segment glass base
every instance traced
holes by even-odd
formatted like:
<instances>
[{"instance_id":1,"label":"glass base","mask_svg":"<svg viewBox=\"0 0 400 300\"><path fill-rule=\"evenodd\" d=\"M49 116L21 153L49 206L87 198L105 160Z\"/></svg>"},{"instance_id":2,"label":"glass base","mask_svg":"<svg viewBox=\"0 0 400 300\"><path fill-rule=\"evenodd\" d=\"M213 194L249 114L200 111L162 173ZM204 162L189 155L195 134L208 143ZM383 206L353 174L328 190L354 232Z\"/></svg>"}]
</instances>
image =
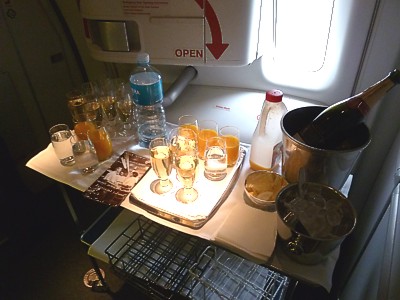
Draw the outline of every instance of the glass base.
<instances>
[{"instance_id":1,"label":"glass base","mask_svg":"<svg viewBox=\"0 0 400 300\"><path fill-rule=\"evenodd\" d=\"M98 165L97 163L96 165L88 167L81 169L81 173L84 175L93 173L96 169L97 169Z\"/></svg>"},{"instance_id":2,"label":"glass base","mask_svg":"<svg viewBox=\"0 0 400 300\"><path fill-rule=\"evenodd\" d=\"M61 159L60 160L61 165L66 166L71 166L75 164L74 156L69 156L69 157Z\"/></svg>"},{"instance_id":3,"label":"glass base","mask_svg":"<svg viewBox=\"0 0 400 300\"><path fill-rule=\"evenodd\" d=\"M186 203L191 203L195 201L198 197L198 192L194 188L190 189L186 189L182 188L178 190L176 194L176 198L179 202Z\"/></svg>"},{"instance_id":4,"label":"glass base","mask_svg":"<svg viewBox=\"0 0 400 300\"><path fill-rule=\"evenodd\" d=\"M223 180L226 176L227 175L226 171L224 172L210 172L204 171L204 177L211 181L218 181Z\"/></svg>"},{"instance_id":5,"label":"glass base","mask_svg":"<svg viewBox=\"0 0 400 300\"><path fill-rule=\"evenodd\" d=\"M133 128L129 129L123 129L118 132L118 135L122 137L126 137L137 136L137 130Z\"/></svg>"},{"instance_id":6,"label":"glass base","mask_svg":"<svg viewBox=\"0 0 400 300\"><path fill-rule=\"evenodd\" d=\"M169 181L169 184L163 185L161 185L161 180L158 179L158 180L153 181L151 184L151 189L153 193L159 194L163 194L169 192L172 188L173 186L171 181Z\"/></svg>"}]
</instances>

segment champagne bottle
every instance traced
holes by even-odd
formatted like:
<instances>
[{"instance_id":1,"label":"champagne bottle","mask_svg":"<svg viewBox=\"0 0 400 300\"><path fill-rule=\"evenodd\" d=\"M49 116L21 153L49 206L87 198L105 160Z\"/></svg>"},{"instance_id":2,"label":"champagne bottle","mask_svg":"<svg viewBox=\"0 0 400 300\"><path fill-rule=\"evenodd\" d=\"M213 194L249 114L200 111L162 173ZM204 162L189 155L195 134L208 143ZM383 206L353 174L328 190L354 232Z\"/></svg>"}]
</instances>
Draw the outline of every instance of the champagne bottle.
<instances>
[{"instance_id":1,"label":"champagne bottle","mask_svg":"<svg viewBox=\"0 0 400 300\"><path fill-rule=\"evenodd\" d=\"M294 137L299 140L310 146L317 148L330 150L343 149L342 144L351 130L362 123L372 107L380 101L383 97L391 88L400 83L400 71L395 69L384 78L360 93L349 98L336 103L323 110L311 123L297 133Z\"/></svg>"}]
</instances>

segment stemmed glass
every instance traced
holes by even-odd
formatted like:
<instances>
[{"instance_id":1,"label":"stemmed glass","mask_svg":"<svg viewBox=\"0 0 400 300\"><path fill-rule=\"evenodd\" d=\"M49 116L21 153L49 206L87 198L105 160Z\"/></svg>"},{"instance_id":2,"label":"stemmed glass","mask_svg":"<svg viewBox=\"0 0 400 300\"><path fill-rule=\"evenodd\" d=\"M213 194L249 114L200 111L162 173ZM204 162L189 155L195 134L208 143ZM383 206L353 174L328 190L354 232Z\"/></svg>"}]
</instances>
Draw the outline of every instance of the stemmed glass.
<instances>
[{"instance_id":1,"label":"stemmed glass","mask_svg":"<svg viewBox=\"0 0 400 300\"><path fill-rule=\"evenodd\" d=\"M97 126L95 127L101 127L103 122L103 110L100 103L99 98L99 94L98 87L95 82L86 82L81 85L82 96L84 100L85 121L92 122Z\"/></svg>"},{"instance_id":2,"label":"stemmed glass","mask_svg":"<svg viewBox=\"0 0 400 300\"><path fill-rule=\"evenodd\" d=\"M87 131L93 129L102 127L103 117L102 108L98 100L98 94L95 82L85 82L78 88L72 90L67 93L68 108L71 114L73 121L75 134L81 139L87 139Z\"/></svg>"},{"instance_id":3,"label":"stemmed glass","mask_svg":"<svg viewBox=\"0 0 400 300\"><path fill-rule=\"evenodd\" d=\"M179 127L176 132L176 135L172 139L173 141L172 148L174 152L174 161L179 181L183 184L183 188L179 189L176 194L176 199L181 202L186 203L190 203L196 200L198 196L198 191L192 187L196 179L197 175L199 161L197 151L197 134L189 128L185 127Z\"/></svg>"},{"instance_id":4,"label":"stemmed glass","mask_svg":"<svg viewBox=\"0 0 400 300\"><path fill-rule=\"evenodd\" d=\"M121 130L118 131L119 135L127 137L135 135L137 133L137 129L135 126L135 105L132 99L132 91L128 83L121 83L119 89L118 98L116 103L116 107L119 117L123 123Z\"/></svg>"},{"instance_id":5,"label":"stemmed glass","mask_svg":"<svg viewBox=\"0 0 400 300\"><path fill-rule=\"evenodd\" d=\"M182 144L184 141L184 137L186 137L197 140L197 135L195 131L190 128L188 128L183 126L179 126L170 130L169 134L168 132L168 137L170 145L171 150L173 155L173 163L175 166L175 158L178 148L178 143Z\"/></svg>"},{"instance_id":6,"label":"stemmed glass","mask_svg":"<svg viewBox=\"0 0 400 300\"><path fill-rule=\"evenodd\" d=\"M172 154L168 140L165 138L155 138L150 142L149 147L151 155L151 164L154 171L157 175L159 179L152 183L152 191L158 194L162 194L168 192L172 187L172 183L169 178L172 170Z\"/></svg>"},{"instance_id":7,"label":"stemmed glass","mask_svg":"<svg viewBox=\"0 0 400 300\"><path fill-rule=\"evenodd\" d=\"M100 102L107 119L107 126L111 134L114 135L115 133L116 122L117 116L116 105L115 105L117 97L117 92L118 88L117 87L120 80L116 79L109 79L109 78L99 83Z\"/></svg>"}]
</instances>

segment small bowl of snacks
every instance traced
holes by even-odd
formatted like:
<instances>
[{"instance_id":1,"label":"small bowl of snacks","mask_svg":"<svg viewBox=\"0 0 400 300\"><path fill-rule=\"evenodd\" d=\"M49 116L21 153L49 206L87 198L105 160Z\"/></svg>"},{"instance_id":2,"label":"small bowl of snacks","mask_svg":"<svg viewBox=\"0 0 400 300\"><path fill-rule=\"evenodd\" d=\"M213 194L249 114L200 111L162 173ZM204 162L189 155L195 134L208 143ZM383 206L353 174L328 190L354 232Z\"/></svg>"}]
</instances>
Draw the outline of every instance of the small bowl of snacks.
<instances>
[{"instance_id":1,"label":"small bowl of snacks","mask_svg":"<svg viewBox=\"0 0 400 300\"><path fill-rule=\"evenodd\" d=\"M267 210L271 211L275 211L275 200L277 195L281 190L283 188L289 184L282 175L271 171L264 170L262 171L256 171L251 173L246 177L245 184L245 192L247 196L256 207Z\"/></svg>"}]
</instances>

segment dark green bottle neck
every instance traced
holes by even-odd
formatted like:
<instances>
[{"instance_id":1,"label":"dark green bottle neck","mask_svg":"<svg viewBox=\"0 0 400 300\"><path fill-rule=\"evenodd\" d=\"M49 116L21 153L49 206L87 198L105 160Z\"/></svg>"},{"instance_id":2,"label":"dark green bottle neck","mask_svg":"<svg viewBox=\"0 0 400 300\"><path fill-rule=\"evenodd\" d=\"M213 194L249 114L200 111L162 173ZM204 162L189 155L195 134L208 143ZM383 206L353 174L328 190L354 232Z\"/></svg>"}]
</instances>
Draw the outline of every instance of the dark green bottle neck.
<instances>
[{"instance_id":1,"label":"dark green bottle neck","mask_svg":"<svg viewBox=\"0 0 400 300\"><path fill-rule=\"evenodd\" d=\"M389 78L396 84L400 84L400 70L396 69L394 70L389 74Z\"/></svg>"},{"instance_id":2,"label":"dark green bottle neck","mask_svg":"<svg viewBox=\"0 0 400 300\"><path fill-rule=\"evenodd\" d=\"M399 83L400 79L400 72L397 70L395 70L390 73L384 78L368 88L362 92L352 97L353 98L361 98L366 104L370 109L377 104L380 100L384 98L385 94L392 89L395 85Z\"/></svg>"}]
</instances>

